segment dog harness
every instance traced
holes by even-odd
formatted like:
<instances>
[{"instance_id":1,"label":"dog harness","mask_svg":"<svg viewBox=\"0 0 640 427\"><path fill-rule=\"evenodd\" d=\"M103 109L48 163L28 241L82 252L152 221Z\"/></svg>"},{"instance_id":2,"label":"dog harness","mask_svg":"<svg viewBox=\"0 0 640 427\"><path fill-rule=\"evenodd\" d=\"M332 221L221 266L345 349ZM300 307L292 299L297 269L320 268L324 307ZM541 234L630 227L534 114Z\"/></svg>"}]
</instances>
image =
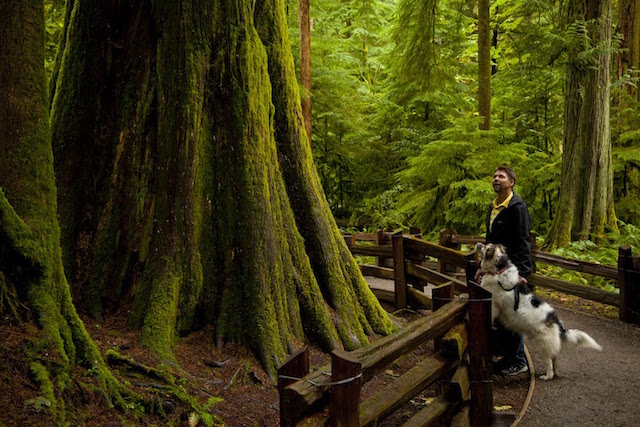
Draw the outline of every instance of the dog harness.
<instances>
[{"instance_id":1,"label":"dog harness","mask_svg":"<svg viewBox=\"0 0 640 427\"><path fill-rule=\"evenodd\" d=\"M500 281L498 279L498 284L500 285L502 289L508 292L510 291L514 291L514 312L515 310L516 312L519 307L519 303L520 297L519 298L521 287L519 282L510 289L506 289Z\"/></svg>"},{"instance_id":2,"label":"dog harness","mask_svg":"<svg viewBox=\"0 0 640 427\"><path fill-rule=\"evenodd\" d=\"M505 288L501 281L497 279L497 282L503 290L507 292L514 291L514 311L518 311L519 305L520 297L519 297L521 289L520 283L517 283L510 289ZM510 265L507 265L499 270L495 273L485 273L492 275L498 275L503 273Z\"/></svg>"}]
</instances>

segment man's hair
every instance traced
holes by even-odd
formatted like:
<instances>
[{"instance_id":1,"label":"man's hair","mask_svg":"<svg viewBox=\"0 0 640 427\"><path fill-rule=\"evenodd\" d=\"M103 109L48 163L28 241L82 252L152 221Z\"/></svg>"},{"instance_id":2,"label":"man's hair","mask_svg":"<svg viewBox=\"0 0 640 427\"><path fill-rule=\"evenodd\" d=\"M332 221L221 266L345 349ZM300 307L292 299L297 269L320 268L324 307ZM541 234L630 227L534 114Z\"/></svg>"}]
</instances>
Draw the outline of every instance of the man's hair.
<instances>
[{"instance_id":1,"label":"man's hair","mask_svg":"<svg viewBox=\"0 0 640 427\"><path fill-rule=\"evenodd\" d=\"M499 170L505 172L510 179L515 185L516 179L516 175L514 171L508 166L504 165L497 167L494 172L494 173Z\"/></svg>"}]
</instances>

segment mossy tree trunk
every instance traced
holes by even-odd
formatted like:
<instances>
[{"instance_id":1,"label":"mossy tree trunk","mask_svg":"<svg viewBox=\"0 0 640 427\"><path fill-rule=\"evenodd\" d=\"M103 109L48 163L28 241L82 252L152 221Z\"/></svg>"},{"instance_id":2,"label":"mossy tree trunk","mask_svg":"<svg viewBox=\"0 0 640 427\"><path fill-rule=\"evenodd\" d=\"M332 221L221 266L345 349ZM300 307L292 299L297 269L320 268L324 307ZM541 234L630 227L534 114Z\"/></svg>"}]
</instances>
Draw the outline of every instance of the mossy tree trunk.
<instances>
[{"instance_id":1,"label":"mossy tree trunk","mask_svg":"<svg viewBox=\"0 0 640 427\"><path fill-rule=\"evenodd\" d=\"M623 78L630 70L640 70L640 5L637 0L620 0L618 4L618 25L620 33L623 37L620 43L620 47L617 53L617 75L618 79ZM636 85L626 85L625 90L634 100L638 100L638 96L639 92Z\"/></svg>"},{"instance_id":2,"label":"mossy tree trunk","mask_svg":"<svg viewBox=\"0 0 640 427\"><path fill-rule=\"evenodd\" d=\"M570 24L574 26L576 35L571 46L565 102L565 123L560 194L555 216L546 243L552 247L565 245L573 240L600 239L604 234L606 225L617 231L613 197L613 173L611 155L610 114L610 88L611 46L611 1L572 0L569 5ZM597 46L592 55L585 55L584 51Z\"/></svg>"},{"instance_id":3,"label":"mossy tree trunk","mask_svg":"<svg viewBox=\"0 0 640 427\"><path fill-rule=\"evenodd\" d=\"M38 322L44 333L44 341L32 350L24 349L31 360L31 371L41 387L41 391L51 403L51 410L56 421L64 424L65 416L64 403L56 398L69 384L71 368L79 362L97 374L107 396L115 398L113 403L124 407L123 395L128 394L107 369L95 344L89 336L73 305L69 287L63 270L56 200L56 191L50 135L48 107L44 65L44 2L12 0L0 2L0 141L0 269L0 292L18 298L29 311L24 314ZM9 303L8 298L1 298L5 303ZM1 306L0 313L8 307Z\"/></svg>"},{"instance_id":4,"label":"mossy tree trunk","mask_svg":"<svg viewBox=\"0 0 640 427\"><path fill-rule=\"evenodd\" d=\"M616 68L618 80L623 80L640 72L640 3L636 0L620 0L618 4L618 31L622 37L618 51ZM615 196L618 201L617 213L622 220L629 223L637 223L640 219L638 208L640 204L640 165L632 161L626 161L620 177L621 185L616 185L616 192ZM617 109L616 124L618 134L633 133L637 128L637 115L640 102L640 92L636 84L626 84L618 90L615 99ZM639 142L634 138L616 138L613 146L625 149L637 148Z\"/></svg>"},{"instance_id":5,"label":"mossy tree trunk","mask_svg":"<svg viewBox=\"0 0 640 427\"><path fill-rule=\"evenodd\" d=\"M159 354L170 359L175 333L186 333L205 324L214 324L217 342L240 341L252 347L269 373L301 342L310 339L328 349L341 345L350 349L366 344L371 332L388 333L393 327L363 279L332 218L314 168L304 126L282 1L135 1L115 4L94 0L68 2L70 20L66 24L67 39L62 47L52 107L52 126L64 244L73 249L65 262L72 273L74 293L95 317L130 304L132 324L142 327L142 341Z\"/></svg>"},{"instance_id":6,"label":"mossy tree trunk","mask_svg":"<svg viewBox=\"0 0 640 427\"><path fill-rule=\"evenodd\" d=\"M490 11L489 0L478 0L478 102L479 114L483 119L480 125L480 129L488 131L491 127L491 77L492 73L491 48Z\"/></svg>"},{"instance_id":7,"label":"mossy tree trunk","mask_svg":"<svg viewBox=\"0 0 640 427\"><path fill-rule=\"evenodd\" d=\"M300 81L302 86L306 92L302 94L301 104L306 133L310 144L312 147L312 114L311 85L312 81L311 64L311 37L310 4L310 0L299 0L299 18L300 62Z\"/></svg>"}]
</instances>

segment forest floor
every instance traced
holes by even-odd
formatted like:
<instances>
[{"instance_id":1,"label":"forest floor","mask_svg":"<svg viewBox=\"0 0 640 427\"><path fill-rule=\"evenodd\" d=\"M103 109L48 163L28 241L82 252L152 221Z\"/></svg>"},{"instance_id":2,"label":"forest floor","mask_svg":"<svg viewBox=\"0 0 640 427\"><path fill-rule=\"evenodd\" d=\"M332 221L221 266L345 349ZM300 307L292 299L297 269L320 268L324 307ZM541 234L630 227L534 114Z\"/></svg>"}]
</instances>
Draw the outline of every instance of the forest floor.
<instances>
[{"instance_id":1,"label":"forest floor","mask_svg":"<svg viewBox=\"0 0 640 427\"><path fill-rule=\"evenodd\" d=\"M164 364L164 369L173 374L177 383L203 404L212 397L224 399L212 407L211 412L229 426L277 426L279 421L279 402L277 390L253 355L240 345L226 345L220 348L215 345L212 331L205 329L180 339L175 348L176 364ZM47 405L34 382L30 380L27 354L41 332L32 325L12 322L7 317L0 320L0 427L58 425L51 418ZM66 412L69 425L110 426L188 425L190 409L162 391L162 385L155 380L141 376L121 367L113 369L116 376L140 394L162 401L166 416L151 415L139 420L109 407L99 392L91 391L92 378L89 371L78 367L75 371L75 379L67 391L72 397L72 403L67 405ZM98 323L84 316L85 326L103 353L112 348L146 366L158 366L158 361L138 344L138 332L127 327L125 312ZM516 415L523 409L530 383L529 374L522 374L515 377L494 377L494 404L496 409ZM363 397L372 395L411 367L421 357L434 351L430 342L397 361L363 387ZM601 318L617 317L617 310L581 299L540 290L540 294L555 305L588 312ZM428 389L420 396L413 399L379 426L393 426L402 424L410 414L420 409L435 395L435 389ZM329 356L311 347L310 362L312 370L329 362ZM425 312L404 312L400 322L408 322ZM42 361L52 367L55 361Z\"/></svg>"}]
</instances>

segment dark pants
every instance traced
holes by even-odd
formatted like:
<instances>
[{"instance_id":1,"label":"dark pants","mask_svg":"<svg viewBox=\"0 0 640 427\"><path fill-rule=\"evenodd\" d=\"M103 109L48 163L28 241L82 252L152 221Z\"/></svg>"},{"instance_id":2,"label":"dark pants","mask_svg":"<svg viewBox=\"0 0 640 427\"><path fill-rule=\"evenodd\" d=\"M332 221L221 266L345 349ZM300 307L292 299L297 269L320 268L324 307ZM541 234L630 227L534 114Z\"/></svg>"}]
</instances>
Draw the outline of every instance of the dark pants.
<instances>
[{"instance_id":1,"label":"dark pants","mask_svg":"<svg viewBox=\"0 0 640 427\"><path fill-rule=\"evenodd\" d=\"M527 365L526 357L524 351L524 339L523 335L506 329L500 322L496 322L495 341L496 346L502 350L503 360L504 366L514 363L523 364Z\"/></svg>"}]
</instances>

